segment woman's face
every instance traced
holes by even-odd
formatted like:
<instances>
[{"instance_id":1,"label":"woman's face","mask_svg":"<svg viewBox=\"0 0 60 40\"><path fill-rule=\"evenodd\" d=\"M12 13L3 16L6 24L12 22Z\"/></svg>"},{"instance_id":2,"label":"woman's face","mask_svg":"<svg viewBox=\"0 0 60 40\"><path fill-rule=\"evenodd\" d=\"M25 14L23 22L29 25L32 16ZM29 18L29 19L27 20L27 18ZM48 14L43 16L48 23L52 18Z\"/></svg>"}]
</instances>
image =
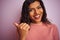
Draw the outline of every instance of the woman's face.
<instances>
[{"instance_id":1,"label":"woman's face","mask_svg":"<svg viewBox=\"0 0 60 40\"><path fill-rule=\"evenodd\" d=\"M39 2L37 1L34 2L29 5L29 15L31 20L35 23L40 23L42 18L43 12L43 10Z\"/></svg>"}]
</instances>

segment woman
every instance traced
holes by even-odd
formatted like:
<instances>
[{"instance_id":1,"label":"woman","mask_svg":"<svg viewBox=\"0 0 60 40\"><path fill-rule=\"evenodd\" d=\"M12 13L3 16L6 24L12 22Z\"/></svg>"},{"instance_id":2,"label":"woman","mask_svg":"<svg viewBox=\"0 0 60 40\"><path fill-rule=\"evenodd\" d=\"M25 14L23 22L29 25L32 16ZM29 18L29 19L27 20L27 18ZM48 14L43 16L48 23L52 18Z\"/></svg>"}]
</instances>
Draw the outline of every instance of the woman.
<instances>
[{"instance_id":1,"label":"woman","mask_svg":"<svg viewBox=\"0 0 60 40\"><path fill-rule=\"evenodd\" d=\"M20 24L15 23L16 26L20 37L19 39L22 40L59 40L58 31L55 25L50 22L47 18L47 16L45 8L43 3L42 0L25 0L25 2L23 4L22 11L21 15Z\"/></svg>"}]
</instances>

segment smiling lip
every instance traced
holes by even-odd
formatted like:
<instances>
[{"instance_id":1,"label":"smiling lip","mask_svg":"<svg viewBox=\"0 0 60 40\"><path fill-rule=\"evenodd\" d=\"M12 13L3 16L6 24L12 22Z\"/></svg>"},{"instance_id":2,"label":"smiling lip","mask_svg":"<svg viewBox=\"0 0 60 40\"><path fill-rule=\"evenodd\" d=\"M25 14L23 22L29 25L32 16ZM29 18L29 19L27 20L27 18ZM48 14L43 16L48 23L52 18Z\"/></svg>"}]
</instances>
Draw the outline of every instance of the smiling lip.
<instances>
[{"instance_id":1,"label":"smiling lip","mask_svg":"<svg viewBox=\"0 0 60 40\"><path fill-rule=\"evenodd\" d=\"M34 17L35 19L39 19L40 17L40 15L35 15Z\"/></svg>"}]
</instances>

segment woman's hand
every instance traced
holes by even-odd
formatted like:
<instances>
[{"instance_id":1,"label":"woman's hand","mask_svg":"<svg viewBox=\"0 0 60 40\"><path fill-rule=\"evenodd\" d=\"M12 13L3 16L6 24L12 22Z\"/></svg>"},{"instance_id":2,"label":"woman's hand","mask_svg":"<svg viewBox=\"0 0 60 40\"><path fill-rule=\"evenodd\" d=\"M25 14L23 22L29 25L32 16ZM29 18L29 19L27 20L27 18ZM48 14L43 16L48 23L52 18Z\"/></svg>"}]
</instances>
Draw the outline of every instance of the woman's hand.
<instances>
[{"instance_id":1,"label":"woman's hand","mask_svg":"<svg viewBox=\"0 0 60 40\"><path fill-rule=\"evenodd\" d=\"M25 39L26 35L27 34L29 29L30 29L30 26L28 24L24 23L19 24L15 23L14 23L16 27L20 37L20 39Z\"/></svg>"}]
</instances>

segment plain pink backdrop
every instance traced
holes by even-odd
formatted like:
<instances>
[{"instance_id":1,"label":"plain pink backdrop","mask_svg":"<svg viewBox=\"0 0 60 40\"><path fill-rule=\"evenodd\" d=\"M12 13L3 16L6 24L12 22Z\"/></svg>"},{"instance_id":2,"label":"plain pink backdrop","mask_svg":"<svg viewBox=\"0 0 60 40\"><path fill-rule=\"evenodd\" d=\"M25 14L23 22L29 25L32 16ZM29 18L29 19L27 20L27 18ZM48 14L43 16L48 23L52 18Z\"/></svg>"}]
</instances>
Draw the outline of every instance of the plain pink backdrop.
<instances>
[{"instance_id":1,"label":"plain pink backdrop","mask_svg":"<svg viewBox=\"0 0 60 40\"><path fill-rule=\"evenodd\" d=\"M16 29L14 25L12 24L15 22L19 23L19 21L21 14L20 16L21 12L22 5L24 1L25 0L1 0L0 3L1 1L1 5L0 8L1 8L0 12L1 10L0 15L0 40L18 40L18 37ZM47 14L49 19L52 23L56 24L59 31L59 35L60 33L60 0L43 0L44 3L46 8Z\"/></svg>"}]
</instances>

